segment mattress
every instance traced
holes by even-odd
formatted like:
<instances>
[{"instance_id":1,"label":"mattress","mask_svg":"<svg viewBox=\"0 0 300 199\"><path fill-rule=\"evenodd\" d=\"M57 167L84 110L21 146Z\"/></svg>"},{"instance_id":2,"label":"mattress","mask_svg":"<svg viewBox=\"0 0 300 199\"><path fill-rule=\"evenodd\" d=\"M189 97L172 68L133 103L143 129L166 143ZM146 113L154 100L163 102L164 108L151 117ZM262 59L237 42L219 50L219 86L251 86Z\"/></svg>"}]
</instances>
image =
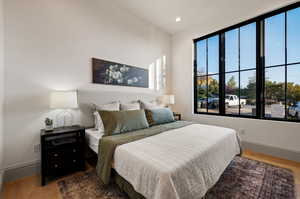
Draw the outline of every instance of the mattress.
<instances>
[{"instance_id":1,"label":"mattress","mask_svg":"<svg viewBox=\"0 0 300 199\"><path fill-rule=\"evenodd\" d=\"M93 129L86 129L86 133L85 138L86 136L86 142L87 144L94 152L98 154L98 152L99 140L101 139L104 134L104 133L99 132L99 130Z\"/></svg>"},{"instance_id":2,"label":"mattress","mask_svg":"<svg viewBox=\"0 0 300 199\"><path fill-rule=\"evenodd\" d=\"M114 158L114 167L118 174L131 184L137 192L149 199L181 199L202 198L205 194L218 180L225 169L236 155L240 153L240 149L236 131L232 129L206 125L195 124L167 131L160 134L152 136L132 142L118 146L115 151Z\"/></svg>"}]
</instances>

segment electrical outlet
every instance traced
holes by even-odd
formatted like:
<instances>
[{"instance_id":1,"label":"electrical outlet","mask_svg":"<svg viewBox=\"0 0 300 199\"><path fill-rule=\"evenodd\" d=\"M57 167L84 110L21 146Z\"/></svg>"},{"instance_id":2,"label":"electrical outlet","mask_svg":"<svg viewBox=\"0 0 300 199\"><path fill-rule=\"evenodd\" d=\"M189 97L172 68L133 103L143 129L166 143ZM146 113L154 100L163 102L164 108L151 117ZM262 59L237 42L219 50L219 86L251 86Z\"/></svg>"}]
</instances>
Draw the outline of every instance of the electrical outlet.
<instances>
[{"instance_id":1,"label":"electrical outlet","mask_svg":"<svg viewBox=\"0 0 300 199\"><path fill-rule=\"evenodd\" d=\"M240 133L241 135L245 135L246 133L245 129L240 129Z\"/></svg>"},{"instance_id":2,"label":"electrical outlet","mask_svg":"<svg viewBox=\"0 0 300 199\"><path fill-rule=\"evenodd\" d=\"M34 153L39 153L40 151L40 144L36 144L35 146L34 144Z\"/></svg>"}]
</instances>

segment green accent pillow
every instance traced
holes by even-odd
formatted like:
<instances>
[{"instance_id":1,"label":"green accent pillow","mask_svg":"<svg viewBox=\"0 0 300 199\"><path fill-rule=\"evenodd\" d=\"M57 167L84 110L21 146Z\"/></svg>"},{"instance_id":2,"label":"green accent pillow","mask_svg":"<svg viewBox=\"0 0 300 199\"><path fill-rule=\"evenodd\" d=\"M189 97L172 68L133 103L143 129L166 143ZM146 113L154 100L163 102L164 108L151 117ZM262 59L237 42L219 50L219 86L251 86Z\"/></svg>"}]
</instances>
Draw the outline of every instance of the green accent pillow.
<instances>
[{"instance_id":1,"label":"green accent pillow","mask_svg":"<svg viewBox=\"0 0 300 199\"><path fill-rule=\"evenodd\" d=\"M98 110L99 113L101 117L102 121L104 125L104 135L106 136L118 134L136 130L141 129L148 128L149 126L145 115L145 111L143 110L139 110L119 111L104 111Z\"/></svg>"},{"instance_id":2,"label":"green accent pillow","mask_svg":"<svg viewBox=\"0 0 300 199\"><path fill-rule=\"evenodd\" d=\"M157 125L167 123L173 122L175 121L173 113L169 108L159 108L161 109L157 109L147 110L147 115L148 123L151 125Z\"/></svg>"}]
</instances>

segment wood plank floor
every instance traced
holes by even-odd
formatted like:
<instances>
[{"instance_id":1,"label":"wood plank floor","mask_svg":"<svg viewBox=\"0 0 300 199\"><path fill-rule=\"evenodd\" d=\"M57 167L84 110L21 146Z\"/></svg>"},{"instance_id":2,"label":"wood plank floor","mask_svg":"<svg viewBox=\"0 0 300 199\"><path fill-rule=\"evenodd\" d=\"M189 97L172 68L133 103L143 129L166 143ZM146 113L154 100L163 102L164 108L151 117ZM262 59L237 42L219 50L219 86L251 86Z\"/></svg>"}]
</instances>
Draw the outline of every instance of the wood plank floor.
<instances>
[{"instance_id":1,"label":"wood plank floor","mask_svg":"<svg viewBox=\"0 0 300 199\"><path fill-rule=\"evenodd\" d=\"M12 182L5 184L3 190L1 194L4 199L61 199L56 181L54 181L43 187L40 186L40 180L39 176L31 176L33 177L28 177ZM300 199L300 163L273 157L271 156L258 153L249 150L245 150L242 156L252 159L268 163L273 165L290 169L293 171L295 177L297 193L297 199ZM77 174L72 174L75 175Z\"/></svg>"}]
</instances>

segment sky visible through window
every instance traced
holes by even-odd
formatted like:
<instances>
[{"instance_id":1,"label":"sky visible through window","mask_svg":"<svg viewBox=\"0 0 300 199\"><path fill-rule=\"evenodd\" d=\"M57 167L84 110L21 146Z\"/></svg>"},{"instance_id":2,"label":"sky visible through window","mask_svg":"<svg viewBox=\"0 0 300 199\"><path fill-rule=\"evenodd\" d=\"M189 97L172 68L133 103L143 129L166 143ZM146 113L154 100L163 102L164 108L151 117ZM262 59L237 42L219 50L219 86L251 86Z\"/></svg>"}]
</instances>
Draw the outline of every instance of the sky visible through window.
<instances>
[{"instance_id":1,"label":"sky visible through window","mask_svg":"<svg viewBox=\"0 0 300 199\"><path fill-rule=\"evenodd\" d=\"M265 66L284 65L285 63L285 13L270 17L265 20ZM208 64L208 74L212 74L219 73L219 36L209 37L207 40L202 40L197 43L197 62L198 75L206 75L206 61ZM240 70L256 67L256 26L255 22L240 28ZM300 8L287 11L287 64L300 62ZM234 29L226 33L226 43L225 48L226 54L225 58L226 66L226 71L237 71L238 69L238 29ZM288 81L300 85L300 65L296 65L299 70L293 69L293 73L289 73ZM283 75L281 70L275 70L270 74L272 81L282 82ZM241 87L246 87L249 80L255 76L255 71L247 74L248 77L244 76L241 80ZM206 45L208 45L208 50L206 50Z\"/></svg>"}]
</instances>

